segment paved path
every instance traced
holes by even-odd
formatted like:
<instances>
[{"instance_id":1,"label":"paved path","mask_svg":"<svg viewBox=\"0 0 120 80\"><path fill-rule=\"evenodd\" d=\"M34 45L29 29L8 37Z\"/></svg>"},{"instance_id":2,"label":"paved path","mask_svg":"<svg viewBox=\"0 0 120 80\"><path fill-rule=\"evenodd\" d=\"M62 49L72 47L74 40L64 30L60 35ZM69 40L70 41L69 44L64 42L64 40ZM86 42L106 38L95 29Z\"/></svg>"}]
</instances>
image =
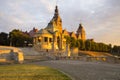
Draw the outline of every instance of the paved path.
<instances>
[{"instance_id":1,"label":"paved path","mask_svg":"<svg viewBox=\"0 0 120 80\"><path fill-rule=\"evenodd\" d=\"M60 70L66 73L76 80L120 80L120 64L110 64L106 63L92 62L75 61L69 60L55 60L53 61L48 61L34 62L34 64L38 64L40 65L52 67ZM41 54L37 52L32 48L21 48L22 50L25 54L26 55L33 55L34 52L34 55L38 55Z\"/></svg>"},{"instance_id":2,"label":"paved path","mask_svg":"<svg viewBox=\"0 0 120 80\"><path fill-rule=\"evenodd\" d=\"M66 73L76 80L120 80L120 64L111 64L105 63L89 62L78 61L66 60L57 60L55 61L45 61L37 62L34 64L44 65L42 66L47 66L58 69Z\"/></svg>"}]
</instances>

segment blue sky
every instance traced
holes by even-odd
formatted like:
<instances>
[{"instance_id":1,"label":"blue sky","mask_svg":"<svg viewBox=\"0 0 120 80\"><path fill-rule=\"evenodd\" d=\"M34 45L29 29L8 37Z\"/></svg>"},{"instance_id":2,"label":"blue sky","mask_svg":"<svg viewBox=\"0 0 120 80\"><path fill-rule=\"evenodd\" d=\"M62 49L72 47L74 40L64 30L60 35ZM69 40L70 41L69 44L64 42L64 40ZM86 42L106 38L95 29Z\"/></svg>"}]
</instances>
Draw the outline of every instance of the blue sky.
<instances>
[{"instance_id":1,"label":"blue sky","mask_svg":"<svg viewBox=\"0 0 120 80\"><path fill-rule=\"evenodd\" d=\"M58 2L57 4L59 8L60 15L62 19L63 23L63 28L68 30L69 31L76 31L80 23L82 23L86 31L87 38L93 38L98 42L103 42L108 44L110 43L118 45L120 45L120 0L58 0ZM34 27L39 28L37 29L45 28L53 16L54 12L54 9L56 4L56 0L0 0L0 32L8 32L15 28L17 29L24 30L22 31L30 30Z\"/></svg>"}]
</instances>

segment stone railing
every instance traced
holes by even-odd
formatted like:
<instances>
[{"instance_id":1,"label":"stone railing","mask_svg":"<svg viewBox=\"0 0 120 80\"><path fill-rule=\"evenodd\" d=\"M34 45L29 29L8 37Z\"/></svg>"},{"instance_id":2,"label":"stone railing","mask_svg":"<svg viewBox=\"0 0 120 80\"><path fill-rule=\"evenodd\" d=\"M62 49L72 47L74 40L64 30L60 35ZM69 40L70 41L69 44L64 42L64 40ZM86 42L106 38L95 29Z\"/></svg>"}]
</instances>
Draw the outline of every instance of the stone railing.
<instances>
[{"instance_id":1,"label":"stone railing","mask_svg":"<svg viewBox=\"0 0 120 80\"><path fill-rule=\"evenodd\" d=\"M115 63L120 63L120 58L114 57L109 57L103 56L99 57L85 56L79 56L69 57L65 57L61 56L63 57L56 57L57 60L77 60L86 61L91 62L89 61L94 62L102 62Z\"/></svg>"}]
</instances>

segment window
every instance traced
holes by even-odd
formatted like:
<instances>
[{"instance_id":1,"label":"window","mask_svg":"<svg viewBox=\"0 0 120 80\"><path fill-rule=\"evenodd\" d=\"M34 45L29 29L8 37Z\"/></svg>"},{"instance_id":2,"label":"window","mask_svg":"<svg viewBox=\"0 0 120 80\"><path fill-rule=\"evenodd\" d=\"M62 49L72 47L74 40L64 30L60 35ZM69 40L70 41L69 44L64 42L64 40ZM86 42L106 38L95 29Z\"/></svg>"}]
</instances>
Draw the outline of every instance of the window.
<instances>
[{"instance_id":1,"label":"window","mask_svg":"<svg viewBox=\"0 0 120 80\"><path fill-rule=\"evenodd\" d=\"M44 37L44 42L47 42L48 41L48 37Z\"/></svg>"},{"instance_id":2,"label":"window","mask_svg":"<svg viewBox=\"0 0 120 80\"><path fill-rule=\"evenodd\" d=\"M52 38L49 38L49 42L52 42Z\"/></svg>"},{"instance_id":3,"label":"window","mask_svg":"<svg viewBox=\"0 0 120 80\"><path fill-rule=\"evenodd\" d=\"M39 42L41 42L41 39L38 39Z\"/></svg>"}]
</instances>

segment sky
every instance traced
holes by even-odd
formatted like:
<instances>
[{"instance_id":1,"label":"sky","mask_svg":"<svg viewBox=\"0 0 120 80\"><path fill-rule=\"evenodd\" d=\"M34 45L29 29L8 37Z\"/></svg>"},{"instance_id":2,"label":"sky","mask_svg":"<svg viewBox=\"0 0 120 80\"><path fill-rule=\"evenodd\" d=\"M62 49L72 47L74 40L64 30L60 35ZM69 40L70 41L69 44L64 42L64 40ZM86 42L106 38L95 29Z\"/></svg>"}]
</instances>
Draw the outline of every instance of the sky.
<instances>
[{"instance_id":1,"label":"sky","mask_svg":"<svg viewBox=\"0 0 120 80\"><path fill-rule=\"evenodd\" d=\"M35 27L39 29L39 30L46 27L49 22L52 18L54 14L54 10L57 3L58 6L60 15L62 19L63 25L63 29L67 29L68 31L72 31L76 32L77 28L81 22L84 27L86 32L87 38L87 39L91 39L92 38L97 42L103 42L107 44L120 45L120 0L57 0L59 1L53 0L0 0L0 32L6 32L8 33L14 29L19 29L24 31L28 31L32 29Z\"/></svg>"}]
</instances>

